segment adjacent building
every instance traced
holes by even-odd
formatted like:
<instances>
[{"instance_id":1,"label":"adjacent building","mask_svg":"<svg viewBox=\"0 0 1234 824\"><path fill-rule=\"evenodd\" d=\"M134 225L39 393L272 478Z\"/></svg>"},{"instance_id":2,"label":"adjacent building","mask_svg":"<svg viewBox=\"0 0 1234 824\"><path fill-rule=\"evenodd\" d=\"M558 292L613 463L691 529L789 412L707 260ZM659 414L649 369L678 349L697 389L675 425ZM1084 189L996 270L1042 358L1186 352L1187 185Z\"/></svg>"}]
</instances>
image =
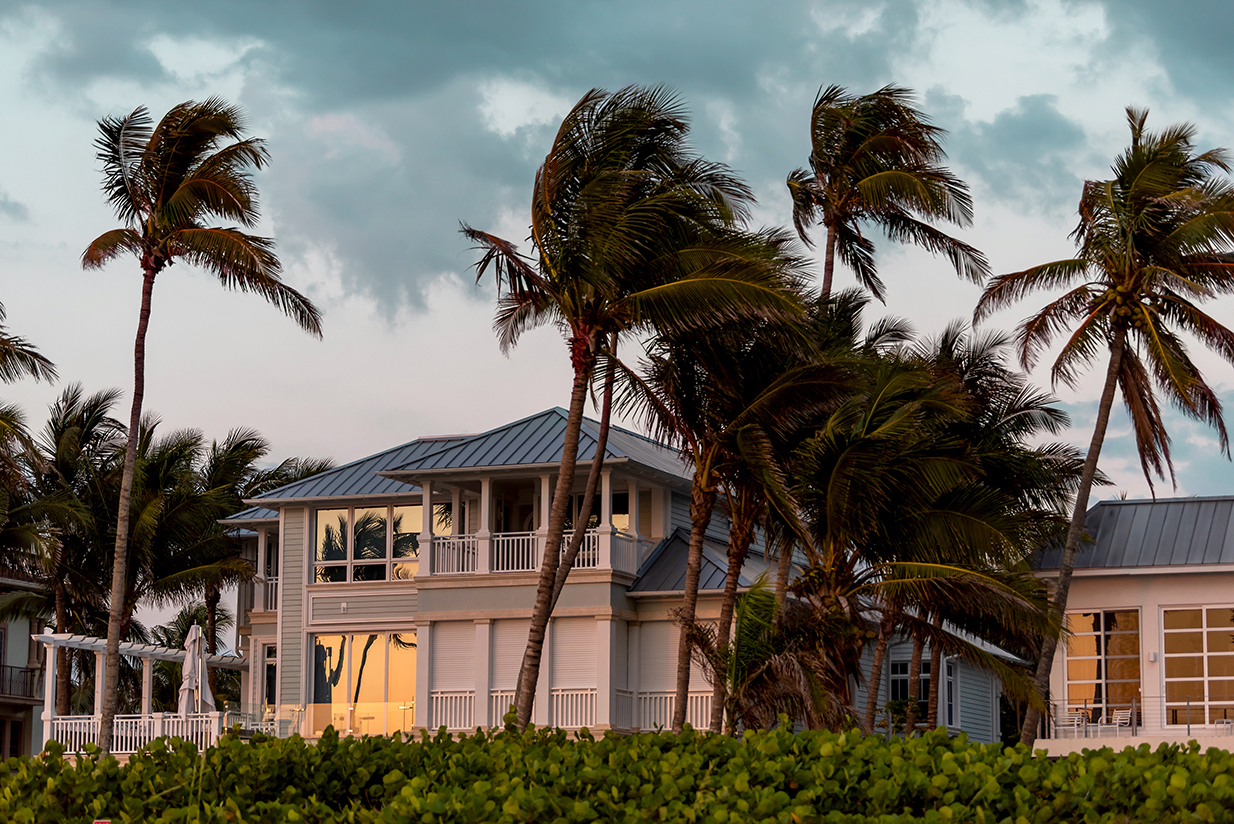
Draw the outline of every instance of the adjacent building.
<instances>
[{"instance_id":1,"label":"adjacent building","mask_svg":"<svg viewBox=\"0 0 1234 824\"><path fill-rule=\"evenodd\" d=\"M31 639L31 622L23 618L12 618L0 623L0 759L36 753L41 749L43 738L41 720L43 692L43 648ZM0 594L33 590L33 583L9 571L0 580Z\"/></svg>"}]
</instances>

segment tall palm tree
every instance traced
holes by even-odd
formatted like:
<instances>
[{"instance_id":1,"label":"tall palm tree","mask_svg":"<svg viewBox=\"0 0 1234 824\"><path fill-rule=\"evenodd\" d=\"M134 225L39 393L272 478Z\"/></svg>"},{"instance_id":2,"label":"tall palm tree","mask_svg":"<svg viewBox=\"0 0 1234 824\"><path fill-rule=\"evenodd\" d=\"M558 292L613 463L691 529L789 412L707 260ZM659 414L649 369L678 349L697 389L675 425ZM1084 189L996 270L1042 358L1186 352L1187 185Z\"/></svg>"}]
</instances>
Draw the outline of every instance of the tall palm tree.
<instances>
[{"instance_id":1,"label":"tall palm tree","mask_svg":"<svg viewBox=\"0 0 1234 824\"><path fill-rule=\"evenodd\" d=\"M967 185L942 164L946 158L941 141L946 131L930 124L927 116L913 104L912 92L892 85L859 97L834 84L819 91L811 115L811 153L808 169L796 169L786 179L793 204L794 224L803 241L809 244L808 227L821 221L826 233L822 296L831 295L836 256L853 269L860 284L882 300L883 288L874 259L875 245L862 230L862 224L873 224L894 240L913 243L948 257L959 274L979 283L989 274L987 261L979 251L934 227L930 221L942 220L964 227L972 223L972 205Z\"/></svg>"},{"instance_id":2,"label":"tall palm tree","mask_svg":"<svg viewBox=\"0 0 1234 824\"><path fill-rule=\"evenodd\" d=\"M1067 292L1021 324L1017 333L1021 362L1030 369L1057 335L1070 332L1050 371L1053 380L1075 385L1083 368L1104 353L1109 357L1095 425L1080 479L1051 605L1059 622L1064 614L1089 498L1116 391L1120 391L1132 423L1144 477L1174 477L1168 439L1157 396L1161 393L1186 415L1214 426L1224 453L1230 455L1220 401L1188 354L1182 335L1188 333L1229 362L1234 362L1234 333L1199 308L1200 303L1234 291L1234 188L1216 173L1229 171L1225 150L1195 151L1193 126L1181 123L1156 133L1145 129L1147 110L1126 109L1132 144L1114 160L1111 179L1085 182L1079 205L1079 222L1072 236L1077 245L1077 256L996 277L988 284L974 315L979 320L1037 290L1067 288ZM1059 637L1045 637L1036 671L1038 689L1046 690ZM1041 714L1030 708L1021 731L1021 741L1032 744Z\"/></svg>"},{"instance_id":3,"label":"tall palm tree","mask_svg":"<svg viewBox=\"0 0 1234 824\"><path fill-rule=\"evenodd\" d=\"M593 89L567 114L535 179L531 206L533 257L523 256L511 242L464 225L461 230L484 253L477 265L478 279L492 266L500 295L495 324L503 351L512 347L526 330L548 323L557 324L568 343L574 377L556 489L547 527L547 548L560 545L572 488L586 394L601 354L616 358L619 335L692 322L699 316L749 314L791 311L795 302L783 290L784 276L777 257L765 254L770 244L754 242L735 230L751 199L750 191L723 166L700 159L687 145L688 124L681 103L663 88L630 87L611 93ZM517 685L515 702L520 728L528 722L560 563L557 551L544 552L527 647Z\"/></svg>"},{"instance_id":4,"label":"tall palm tree","mask_svg":"<svg viewBox=\"0 0 1234 824\"><path fill-rule=\"evenodd\" d=\"M111 613L108 625L104 699L98 743L105 753L110 749L116 705L115 680L121 666L118 653L129 529L129 505L144 398L146 338L155 279L165 268L180 260L216 275L225 287L259 294L294 319L305 330L320 337L320 312L309 300L280 280L281 265L272 240L243 231L256 225L259 215L256 189L250 173L266 164L269 155L260 139L246 137L242 111L218 98L175 105L156 126L145 106L121 117L107 117L99 121L100 135L95 144L103 169L103 192L122 224L93 240L82 255L83 268L95 269L126 253L137 257L142 271L142 290L134 354L134 387L118 506L118 519L112 575ZM211 218L237 222L242 228L206 225Z\"/></svg>"}]
</instances>

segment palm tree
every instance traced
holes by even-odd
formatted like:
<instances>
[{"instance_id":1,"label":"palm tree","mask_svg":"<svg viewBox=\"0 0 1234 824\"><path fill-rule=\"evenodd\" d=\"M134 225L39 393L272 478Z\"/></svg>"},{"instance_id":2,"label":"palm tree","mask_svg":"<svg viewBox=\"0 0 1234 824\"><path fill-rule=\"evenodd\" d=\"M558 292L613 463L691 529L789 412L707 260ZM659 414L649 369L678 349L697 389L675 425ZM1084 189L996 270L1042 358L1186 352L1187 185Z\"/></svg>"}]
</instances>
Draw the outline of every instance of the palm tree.
<instances>
[{"instance_id":1,"label":"palm tree","mask_svg":"<svg viewBox=\"0 0 1234 824\"><path fill-rule=\"evenodd\" d=\"M1052 367L1051 378L1074 386L1084 366L1107 352L1108 361L1094 429L1080 479L1051 606L1059 622L1065 613L1072 573L1082 537L1086 510L1116 391L1120 391L1132 422L1144 477L1173 475L1168 436L1161 414L1158 392L1188 416L1211 424L1217 431L1224 454L1230 455L1220 401L1188 354L1181 334L1191 334L1228 361L1234 362L1234 333L1198 308L1200 303L1234 290L1234 188L1216 172L1229 170L1224 149L1197 153L1193 145L1194 127L1183 123L1155 133L1145 130L1147 110L1126 109L1132 144L1115 159L1110 180L1086 181L1079 205L1079 222L1072 235L1077 245L1077 256L996 277L988 285L974 313L978 320L1038 289L1070 289L1018 327L1020 361L1030 369L1056 336L1071 331ZM1046 690L1058 640L1056 633L1044 638L1036 672L1038 689ZM1034 742L1040 713L1030 708L1020 735L1024 744Z\"/></svg>"},{"instance_id":2,"label":"palm tree","mask_svg":"<svg viewBox=\"0 0 1234 824\"><path fill-rule=\"evenodd\" d=\"M791 312L794 301L782 291L784 276L777 257L765 255L768 245L735 230L752 195L724 166L699 159L686 144L688 124L679 100L662 88L629 87L612 93L592 89L567 115L536 177L531 204L533 258L521 255L513 243L463 225L462 232L484 252L477 266L478 279L492 266L500 294L496 325L503 351L513 347L524 331L550 322L558 325L568 343L574 376L558 480L547 527L547 548L560 545L572 488L586 394L601 355L616 358L619 335L690 323L700 316ZM520 727L529 721L544 637L559 573L559 553L545 550L515 703Z\"/></svg>"},{"instance_id":3,"label":"palm tree","mask_svg":"<svg viewBox=\"0 0 1234 824\"><path fill-rule=\"evenodd\" d=\"M831 295L836 255L854 270L859 283L881 300L884 288L876 269L873 243L862 231L862 223L873 223L893 240L914 243L950 259L958 274L980 283L989 273L987 261L979 251L934 227L929 221L944 220L963 227L972 223L972 205L967 186L942 164L947 159L941 143L945 131L930 124L927 116L913 105L911 91L891 85L859 97L834 84L820 91L813 106L811 121L811 152L809 169L795 169L786 180L793 203L794 224L803 241L809 244L808 228L821 221L826 231L822 296Z\"/></svg>"},{"instance_id":4,"label":"palm tree","mask_svg":"<svg viewBox=\"0 0 1234 824\"><path fill-rule=\"evenodd\" d=\"M294 319L305 330L320 337L320 313L309 300L280 280L281 265L270 239L252 235L239 228L205 225L211 217L234 221L246 229L254 226L260 216L251 172L267 163L268 154L261 139L245 138L245 124L240 110L215 97L201 102L188 101L171 109L156 126L144 106L122 117L107 117L99 121L100 135L95 144L103 167L103 192L122 224L91 241L82 257L83 268L97 269L127 252L138 259L143 272L142 293L134 353L134 388L119 498L107 641L106 676L98 745L109 752L116 709L116 679L120 664L118 651L129 531L129 506L144 397L145 345L155 278L168 266L179 260L214 273L225 287L259 294Z\"/></svg>"}]
</instances>

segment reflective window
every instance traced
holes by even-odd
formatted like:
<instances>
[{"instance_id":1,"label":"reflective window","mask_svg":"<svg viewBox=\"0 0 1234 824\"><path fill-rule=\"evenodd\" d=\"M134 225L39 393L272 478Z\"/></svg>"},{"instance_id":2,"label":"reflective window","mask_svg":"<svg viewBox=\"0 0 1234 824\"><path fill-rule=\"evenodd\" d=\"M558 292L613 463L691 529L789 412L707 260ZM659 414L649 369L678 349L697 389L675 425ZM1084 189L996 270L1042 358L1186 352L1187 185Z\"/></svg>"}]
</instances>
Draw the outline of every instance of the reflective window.
<instances>
[{"instance_id":1,"label":"reflective window","mask_svg":"<svg viewBox=\"0 0 1234 824\"><path fill-rule=\"evenodd\" d=\"M1234 719L1234 608L1223 606L1163 610L1164 660L1167 724L1201 724Z\"/></svg>"},{"instance_id":2,"label":"reflective window","mask_svg":"<svg viewBox=\"0 0 1234 824\"><path fill-rule=\"evenodd\" d=\"M328 509L317 511L316 550L316 562L340 561L347 561L348 509Z\"/></svg>"},{"instance_id":3,"label":"reflective window","mask_svg":"<svg viewBox=\"0 0 1234 824\"><path fill-rule=\"evenodd\" d=\"M418 569L418 534L422 524L420 505L398 505L324 509L316 511L315 583L364 582L413 579ZM447 505L444 516L444 531L449 531L450 513Z\"/></svg>"},{"instance_id":4,"label":"reflective window","mask_svg":"<svg viewBox=\"0 0 1234 824\"><path fill-rule=\"evenodd\" d=\"M307 714L311 734L318 735L331 725L343 735L382 735L413 728L415 722L416 636L414 632L312 636L313 662L312 700Z\"/></svg>"},{"instance_id":5,"label":"reflective window","mask_svg":"<svg viewBox=\"0 0 1234 824\"><path fill-rule=\"evenodd\" d=\"M387 507L379 508L358 508L354 510L353 531L353 561L373 561L384 560L387 555Z\"/></svg>"},{"instance_id":6,"label":"reflective window","mask_svg":"<svg viewBox=\"0 0 1234 824\"><path fill-rule=\"evenodd\" d=\"M1141 692L1139 613L1131 610L1071 613L1067 617L1067 625L1072 634L1065 643L1065 667L1067 711L1087 711L1094 720L1101 718L1111 709L1130 708L1139 697Z\"/></svg>"}]
</instances>

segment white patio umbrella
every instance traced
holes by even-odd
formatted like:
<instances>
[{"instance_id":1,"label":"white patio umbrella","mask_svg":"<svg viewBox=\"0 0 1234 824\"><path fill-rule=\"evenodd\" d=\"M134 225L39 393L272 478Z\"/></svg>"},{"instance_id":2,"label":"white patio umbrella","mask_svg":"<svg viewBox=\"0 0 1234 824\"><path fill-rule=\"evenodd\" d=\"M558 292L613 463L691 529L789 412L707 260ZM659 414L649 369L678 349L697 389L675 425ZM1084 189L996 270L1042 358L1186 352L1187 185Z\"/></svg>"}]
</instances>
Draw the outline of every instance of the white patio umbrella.
<instances>
[{"instance_id":1,"label":"white patio umbrella","mask_svg":"<svg viewBox=\"0 0 1234 824\"><path fill-rule=\"evenodd\" d=\"M183 665L183 676L178 698L178 712L181 716L196 712L215 712L214 700L210 691L208 681L205 677L203 661L205 648L205 640L202 636L201 628L195 624L189 630L185 643L185 657Z\"/></svg>"}]
</instances>

